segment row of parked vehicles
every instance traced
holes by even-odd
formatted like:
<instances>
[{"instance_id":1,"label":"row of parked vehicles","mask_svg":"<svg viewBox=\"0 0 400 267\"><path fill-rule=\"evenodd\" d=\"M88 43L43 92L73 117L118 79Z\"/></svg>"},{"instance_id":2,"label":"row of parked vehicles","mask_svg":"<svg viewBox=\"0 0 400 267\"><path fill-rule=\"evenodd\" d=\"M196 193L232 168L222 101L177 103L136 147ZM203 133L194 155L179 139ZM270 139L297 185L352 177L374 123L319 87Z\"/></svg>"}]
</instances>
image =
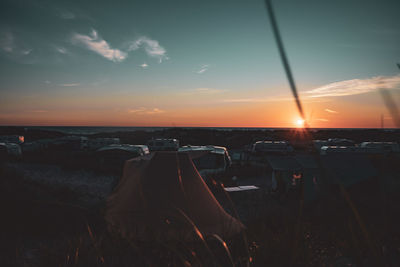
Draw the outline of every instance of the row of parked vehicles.
<instances>
[{"instance_id":1,"label":"row of parked vehicles","mask_svg":"<svg viewBox=\"0 0 400 267\"><path fill-rule=\"evenodd\" d=\"M48 156L50 158L62 157L63 162L81 162L84 167L90 166L101 171L109 171L120 174L125 161L132 158L146 155L153 151L178 151L191 153L193 161L201 176L207 181L209 177L226 182L235 176L240 177L240 171L243 170L243 176L259 178L260 184L268 184L275 189L280 180L285 180L285 184L297 185L301 179L308 178L312 184L317 184L319 175L317 164L310 154L296 153L288 141L257 141L245 149L228 151L225 147L211 145L201 146L194 146L190 145L180 146L179 140L160 138L149 140L146 145L121 144L119 138L91 138L76 136L66 137L53 139L44 139L29 143L23 143L23 137L13 137L14 143L0 143L0 157L7 154L15 157L32 154L34 158L41 153L39 158ZM399 147L397 143L389 142L365 142L356 146L353 141L342 139L330 139L323 141L314 141L315 148L320 151L323 162L326 158L326 165L337 163L333 168L343 168L344 164L339 159L350 158L354 162L354 157L349 154L358 155L356 160L368 162L359 154L382 153L392 153L399 152ZM339 158L333 157L328 160L327 155L338 155ZM359 166L369 165L366 163Z\"/></svg>"}]
</instances>

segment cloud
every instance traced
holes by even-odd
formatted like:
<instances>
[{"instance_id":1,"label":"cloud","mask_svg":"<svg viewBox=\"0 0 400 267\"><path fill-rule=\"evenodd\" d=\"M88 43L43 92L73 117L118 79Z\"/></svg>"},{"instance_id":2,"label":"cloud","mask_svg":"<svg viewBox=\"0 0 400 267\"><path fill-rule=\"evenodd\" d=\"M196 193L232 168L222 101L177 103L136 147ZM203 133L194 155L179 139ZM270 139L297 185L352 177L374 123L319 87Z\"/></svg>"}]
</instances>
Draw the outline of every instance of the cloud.
<instances>
[{"instance_id":1,"label":"cloud","mask_svg":"<svg viewBox=\"0 0 400 267\"><path fill-rule=\"evenodd\" d=\"M158 114L166 112L163 110L157 109L159 108L155 108L149 111L147 111L147 114Z\"/></svg>"},{"instance_id":2,"label":"cloud","mask_svg":"<svg viewBox=\"0 0 400 267\"><path fill-rule=\"evenodd\" d=\"M131 113L138 113L142 112L146 110L146 108L142 107L135 109L129 109L128 112Z\"/></svg>"},{"instance_id":3,"label":"cloud","mask_svg":"<svg viewBox=\"0 0 400 267\"><path fill-rule=\"evenodd\" d=\"M45 84L49 84L52 83L48 80L45 80L44 82Z\"/></svg>"},{"instance_id":4,"label":"cloud","mask_svg":"<svg viewBox=\"0 0 400 267\"><path fill-rule=\"evenodd\" d=\"M4 51L8 53L12 53L14 50L15 49L14 36L11 32L7 31L5 32L3 32L0 41L0 48Z\"/></svg>"},{"instance_id":5,"label":"cloud","mask_svg":"<svg viewBox=\"0 0 400 267\"><path fill-rule=\"evenodd\" d=\"M20 44L19 45L16 43L15 36L11 31L3 31L0 35L0 50L2 50L8 54L12 57L16 59L29 55L34 50L32 49ZM29 62L24 62L27 63Z\"/></svg>"},{"instance_id":6,"label":"cloud","mask_svg":"<svg viewBox=\"0 0 400 267\"><path fill-rule=\"evenodd\" d=\"M251 103L262 102L266 102L269 100L262 98L240 98L238 99L225 99L221 102L230 103Z\"/></svg>"},{"instance_id":7,"label":"cloud","mask_svg":"<svg viewBox=\"0 0 400 267\"><path fill-rule=\"evenodd\" d=\"M83 45L88 49L112 61L116 62L120 62L126 59L127 53L117 49L112 49L108 43L103 39L99 37L96 30L92 30L91 36L74 33L72 37L72 42L75 44L79 44Z\"/></svg>"},{"instance_id":8,"label":"cloud","mask_svg":"<svg viewBox=\"0 0 400 267\"><path fill-rule=\"evenodd\" d=\"M147 68L149 65L146 63L142 63L144 64L138 65L143 68Z\"/></svg>"},{"instance_id":9,"label":"cloud","mask_svg":"<svg viewBox=\"0 0 400 267\"><path fill-rule=\"evenodd\" d=\"M75 87L80 85L80 83L67 83L65 84L58 84L58 86L67 87Z\"/></svg>"},{"instance_id":10,"label":"cloud","mask_svg":"<svg viewBox=\"0 0 400 267\"><path fill-rule=\"evenodd\" d=\"M334 114L337 114L338 112L334 110L329 109L325 109L326 112Z\"/></svg>"},{"instance_id":11,"label":"cloud","mask_svg":"<svg viewBox=\"0 0 400 267\"><path fill-rule=\"evenodd\" d=\"M26 50L21 50L21 54L24 55L28 55L34 50L32 49L28 49Z\"/></svg>"},{"instance_id":12,"label":"cloud","mask_svg":"<svg viewBox=\"0 0 400 267\"><path fill-rule=\"evenodd\" d=\"M330 120L322 118L318 118L315 120L323 122L327 122Z\"/></svg>"},{"instance_id":13,"label":"cloud","mask_svg":"<svg viewBox=\"0 0 400 267\"><path fill-rule=\"evenodd\" d=\"M32 110L31 113L46 113L49 111L47 110Z\"/></svg>"},{"instance_id":14,"label":"cloud","mask_svg":"<svg viewBox=\"0 0 400 267\"><path fill-rule=\"evenodd\" d=\"M181 95L210 95L223 93L229 91L229 90L220 89L208 88L198 88L194 89L178 93Z\"/></svg>"},{"instance_id":15,"label":"cloud","mask_svg":"<svg viewBox=\"0 0 400 267\"><path fill-rule=\"evenodd\" d=\"M62 10L61 12L60 10L59 16L60 18L68 20L71 20L76 18L75 14L71 12L66 10Z\"/></svg>"},{"instance_id":16,"label":"cloud","mask_svg":"<svg viewBox=\"0 0 400 267\"><path fill-rule=\"evenodd\" d=\"M145 36L141 36L129 45L128 51L134 51L143 48L147 54L148 55L152 57L158 58L160 63L164 60L168 60L169 58L166 53L166 49L162 47L157 40L153 40Z\"/></svg>"},{"instance_id":17,"label":"cloud","mask_svg":"<svg viewBox=\"0 0 400 267\"><path fill-rule=\"evenodd\" d=\"M355 79L342 81L328 84L318 88L307 91L305 93L314 98L319 97L328 97L345 96L361 94L370 92L381 88L390 89L400 89L400 75L396 75L394 76L378 76L367 79Z\"/></svg>"},{"instance_id":18,"label":"cloud","mask_svg":"<svg viewBox=\"0 0 400 267\"><path fill-rule=\"evenodd\" d=\"M62 47L55 47L56 51L62 54L66 54L68 52L66 48Z\"/></svg>"},{"instance_id":19,"label":"cloud","mask_svg":"<svg viewBox=\"0 0 400 267\"><path fill-rule=\"evenodd\" d=\"M165 111L158 108L148 109L144 107L139 107L141 108L133 109L129 109L128 111L129 113L133 113L139 115L153 115L158 114L166 112Z\"/></svg>"},{"instance_id":20,"label":"cloud","mask_svg":"<svg viewBox=\"0 0 400 267\"><path fill-rule=\"evenodd\" d=\"M206 65L202 65L198 71L196 71L197 74L201 74L207 71L209 67L209 65L205 64Z\"/></svg>"}]
</instances>

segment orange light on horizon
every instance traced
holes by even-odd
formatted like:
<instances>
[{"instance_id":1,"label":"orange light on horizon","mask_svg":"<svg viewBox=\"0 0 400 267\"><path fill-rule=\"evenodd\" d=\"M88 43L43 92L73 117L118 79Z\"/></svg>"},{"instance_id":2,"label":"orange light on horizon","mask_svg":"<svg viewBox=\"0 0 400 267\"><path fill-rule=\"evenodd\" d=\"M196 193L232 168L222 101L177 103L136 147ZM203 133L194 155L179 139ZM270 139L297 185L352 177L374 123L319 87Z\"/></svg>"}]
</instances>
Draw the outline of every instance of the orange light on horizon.
<instances>
[{"instance_id":1,"label":"orange light on horizon","mask_svg":"<svg viewBox=\"0 0 400 267\"><path fill-rule=\"evenodd\" d=\"M297 119L295 122L296 126L300 128L303 128L305 124L305 121L302 119Z\"/></svg>"}]
</instances>

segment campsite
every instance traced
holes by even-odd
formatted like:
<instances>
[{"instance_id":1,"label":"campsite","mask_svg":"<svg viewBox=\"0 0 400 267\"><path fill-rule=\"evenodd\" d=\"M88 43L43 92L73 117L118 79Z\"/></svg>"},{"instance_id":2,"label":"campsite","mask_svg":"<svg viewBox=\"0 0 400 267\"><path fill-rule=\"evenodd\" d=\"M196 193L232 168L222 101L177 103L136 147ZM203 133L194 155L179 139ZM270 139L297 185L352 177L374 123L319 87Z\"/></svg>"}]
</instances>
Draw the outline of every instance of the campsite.
<instances>
[{"instance_id":1,"label":"campsite","mask_svg":"<svg viewBox=\"0 0 400 267\"><path fill-rule=\"evenodd\" d=\"M319 157L321 162L316 161L314 153L304 151L304 146L296 146L299 137L291 130L271 131L228 131L175 129L171 128L154 132L117 132L99 135L140 144L135 140L176 137L184 148L178 152L172 151L150 152L128 156L128 160L113 152L107 162L90 159L102 157L90 149L77 146L75 152L69 147L55 149L52 145L39 150L42 156L39 160L32 149L20 158L10 158L1 164L3 210L9 215L2 222L2 229L9 229L2 233L2 261L33 266L48 265L77 266L121 266L162 265L173 262L173 265L190 265L257 266L290 266L295 261L298 266L316 266L338 264L373 264L383 261L389 266L398 260L396 248L399 244L398 219L396 215L399 211L398 152L381 154L333 153ZM195 144L216 143L219 134L230 143L220 143L229 147L231 163L224 175L197 170L195 162L214 149L208 146L189 146L184 136L200 136ZM251 141L291 136L287 144L295 147L289 151L278 142L275 148L271 142L262 151L234 143L252 135ZM3 128L3 132L18 134L23 129L26 144L50 135L57 136L61 133L15 128ZM358 143L357 132L321 132L314 133L316 137L326 136L341 137L346 134ZM379 133L382 141L399 137L397 132ZM370 131L370 140L379 134L374 131ZM359 135L365 138L366 132L359 131ZM272 176L279 182L274 187ZM111 142L106 138L105 147ZM199 169L207 161L202 160ZM95 139L89 134L89 141ZM292 180L297 175L300 179Z\"/></svg>"},{"instance_id":2,"label":"campsite","mask_svg":"<svg viewBox=\"0 0 400 267\"><path fill-rule=\"evenodd\" d=\"M400 40L399 0L335 1L260 0L246 1L205 0L199 1L175 0L132 1L86 0L1 0L0 5L0 237L0 267L148 267L209 267L399 267L400 263L400 80L399 46Z\"/></svg>"}]
</instances>

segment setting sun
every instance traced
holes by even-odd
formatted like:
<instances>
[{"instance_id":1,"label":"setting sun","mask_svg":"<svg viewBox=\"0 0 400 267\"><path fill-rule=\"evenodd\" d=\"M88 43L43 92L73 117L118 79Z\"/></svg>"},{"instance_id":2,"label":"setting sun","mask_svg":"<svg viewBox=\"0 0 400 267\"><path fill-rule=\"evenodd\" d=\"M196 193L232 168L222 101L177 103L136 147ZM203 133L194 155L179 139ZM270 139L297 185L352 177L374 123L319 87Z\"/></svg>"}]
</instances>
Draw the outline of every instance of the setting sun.
<instances>
[{"instance_id":1,"label":"setting sun","mask_svg":"<svg viewBox=\"0 0 400 267\"><path fill-rule=\"evenodd\" d=\"M304 122L306 122L302 119L297 119L296 122L295 121L297 127L303 127L304 126Z\"/></svg>"}]
</instances>

